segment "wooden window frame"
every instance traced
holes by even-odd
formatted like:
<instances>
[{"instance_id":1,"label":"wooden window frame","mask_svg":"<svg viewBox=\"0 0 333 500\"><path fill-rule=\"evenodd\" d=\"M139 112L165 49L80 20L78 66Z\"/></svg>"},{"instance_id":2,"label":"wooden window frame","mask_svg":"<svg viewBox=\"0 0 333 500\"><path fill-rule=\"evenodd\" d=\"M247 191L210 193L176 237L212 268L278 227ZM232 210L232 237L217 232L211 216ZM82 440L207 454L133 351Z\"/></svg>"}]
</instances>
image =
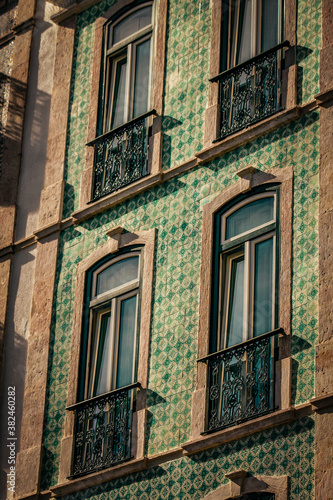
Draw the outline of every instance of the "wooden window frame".
<instances>
[{"instance_id":1,"label":"wooden window frame","mask_svg":"<svg viewBox=\"0 0 333 500\"><path fill-rule=\"evenodd\" d=\"M116 389L117 365L119 342L120 311L122 301L135 295L138 297L136 308L136 323L133 370L131 383L136 382L137 349L139 340L139 316L138 318L140 296L141 254L140 249L133 251L134 252L121 254L115 258L108 260L96 269L91 272L91 284L87 293L91 291L88 309L89 312L87 322L83 326L87 335L87 345L86 352L82 353L85 359L80 362L83 364L82 371L85 370L84 381L84 388L80 388L80 393L85 400L95 396L90 393L90 381L92 375L93 379L92 386L94 386L96 373L89 364L93 360L95 365L98 356L99 340L96 340L96 352L92 352L95 348L93 344L94 331L96 327L96 322L100 322L99 317L109 311L110 315L110 327L112 331L111 336L112 346L108 357L110 360L110 386L106 392ZM138 276L136 280L131 280L120 286L98 295L93 295L93 291L96 287L97 275L110 266L120 261L122 261L135 256L139 256L138 271ZM101 332L101 328L99 325L97 336L99 339Z\"/></svg>"},{"instance_id":2,"label":"wooden window frame","mask_svg":"<svg viewBox=\"0 0 333 500\"><path fill-rule=\"evenodd\" d=\"M214 268L215 268L214 275L220 274L214 288L218 288L218 298L214 308L215 312L211 315L222 319L216 326L216 335L217 351L226 348L227 328L227 324L229 315L230 279L230 265L225 271L225 276L222 276L222 259L232 260L239 254L244 255L244 286L243 290L244 294L243 301L244 306L243 317L243 342L253 337L253 318L255 305L253 296L254 278L254 246L260 242L273 237L273 276L272 293L273 301L271 330L277 328L276 319L276 302L278 301L276 287L276 278L278 271L276 263L276 254L277 238L276 234L277 224L277 189L270 191L262 191L244 199L222 213L217 215L215 224L220 226L219 232L220 242L216 242L216 253ZM232 213L256 200L266 198L274 198L274 219L266 223L228 239L225 238L226 220ZM215 267L219 267L219 274L216 269Z\"/></svg>"}]
</instances>

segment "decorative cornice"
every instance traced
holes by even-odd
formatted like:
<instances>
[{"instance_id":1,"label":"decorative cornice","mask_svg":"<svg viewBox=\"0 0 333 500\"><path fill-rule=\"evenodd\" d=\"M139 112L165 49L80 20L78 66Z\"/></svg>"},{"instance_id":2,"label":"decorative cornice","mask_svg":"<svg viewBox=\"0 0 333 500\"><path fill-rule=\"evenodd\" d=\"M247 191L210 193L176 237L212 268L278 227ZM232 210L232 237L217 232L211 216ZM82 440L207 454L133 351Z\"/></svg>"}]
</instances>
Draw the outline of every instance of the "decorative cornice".
<instances>
[{"instance_id":1,"label":"decorative cornice","mask_svg":"<svg viewBox=\"0 0 333 500\"><path fill-rule=\"evenodd\" d=\"M33 29L33 28L35 24L35 18L31 18L11 28L11 30L6 34L1 37L0 38L0 48L6 45L16 38L16 36L29 30Z\"/></svg>"},{"instance_id":2,"label":"decorative cornice","mask_svg":"<svg viewBox=\"0 0 333 500\"><path fill-rule=\"evenodd\" d=\"M64 9L68 8L75 4L76 4L80 3L76 0L47 0L51 3Z\"/></svg>"},{"instance_id":3,"label":"decorative cornice","mask_svg":"<svg viewBox=\"0 0 333 500\"><path fill-rule=\"evenodd\" d=\"M0 38L0 48L1 48L6 45L10 43L15 37L15 33L12 31L10 31L10 32Z\"/></svg>"}]
</instances>

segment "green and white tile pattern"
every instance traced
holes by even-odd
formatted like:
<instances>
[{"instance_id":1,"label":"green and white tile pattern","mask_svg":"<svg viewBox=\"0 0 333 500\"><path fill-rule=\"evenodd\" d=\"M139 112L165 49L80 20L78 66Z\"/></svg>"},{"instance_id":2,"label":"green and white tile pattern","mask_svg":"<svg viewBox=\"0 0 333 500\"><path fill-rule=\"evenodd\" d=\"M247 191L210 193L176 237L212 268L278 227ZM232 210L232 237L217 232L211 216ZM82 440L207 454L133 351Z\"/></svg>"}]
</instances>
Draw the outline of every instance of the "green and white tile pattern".
<instances>
[{"instance_id":1,"label":"green and white tile pattern","mask_svg":"<svg viewBox=\"0 0 333 500\"><path fill-rule=\"evenodd\" d=\"M50 351L48 390L44 434L43 489L57 484L60 452L67 392L76 265L107 240L106 231L119 224L129 231L157 228L149 370L147 452L150 456L179 446L190 438L191 398L195 383L198 323L198 308L202 218L202 206L238 180L237 171L251 164L264 171L293 165L294 174L293 264L292 307L293 404L303 403L314 395L314 352L318 331L318 192L319 124L317 112L312 112L298 121L266 135L211 162L120 205L62 233L57 270ZM224 473L236 467L255 473L291 474L291 500L313 498L313 419L309 418L238 441L212 451L166 464L135 476L131 476L67 498L116 499L202 498L225 481ZM170 1L165 87L163 168L167 169L189 158L202 147L203 115L206 104L209 56L210 10L209 2ZM81 174L84 167L86 135L88 119L94 18L109 8L111 1L103 1L78 16L71 94L66 163L64 218L78 207ZM299 98L302 103L311 100L318 84L315 50L319 50L319 42L313 52L302 60L303 78L299 86ZM315 14L320 12L313 2L299 2L299 29L306 25L307 7ZM185 75L186 67L194 70ZM316 22L320 24L320 16L315 15Z\"/></svg>"}]
</instances>

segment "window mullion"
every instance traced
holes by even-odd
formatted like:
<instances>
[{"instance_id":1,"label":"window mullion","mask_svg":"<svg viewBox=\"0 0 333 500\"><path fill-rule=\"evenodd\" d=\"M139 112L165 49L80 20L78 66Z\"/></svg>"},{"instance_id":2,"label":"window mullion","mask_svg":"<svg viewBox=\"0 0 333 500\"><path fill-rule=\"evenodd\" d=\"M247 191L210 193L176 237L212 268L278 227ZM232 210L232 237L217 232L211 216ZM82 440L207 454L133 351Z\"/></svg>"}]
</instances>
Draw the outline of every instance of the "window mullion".
<instances>
[{"instance_id":1,"label":"window mullion","mask_svg":"<svg viewBox=\"0 0 333 500\"><path fill-rule=\"evenodd\" d=\"M223 272L221 272L221 284L220 289L222 290L223 286L222 283L224 283L223 296L223 305L220 301L220 309L222 317L221 322L220 336L219 341L218 350L223 349L227 347L227 341L229 313L230 294L231 272L231 259L227 259L224 272L225 272L225 277L223 280Z\"/></svg>"},{"instance_id":2,"label":"window mullion","mask_svg":"<svg viewBox=\"0 0 333 500\"><path fill-rule=\"evenodd\" d=\"M133 67L132 68L133 62L133 43L130 43L127 47L127 62L126 85L125 95L124 118L124 122L128 121L132 118L131 114L132 106L131 101L133 97L132 81Z\"/></svg>"},{"instance_id":3,"label":"window mullion","mask_svg":"<svg viewBox=\"0 0 333 500\"><path fill-rule=\"evenodd\" d=\"M274 330L276 323L276 295L277 279L277 275L278 275L276 271L277 266L276 255L276 234L274 234L273 239L273 257L272 268L273 272L272 289L272 302L273 300L272 307L272 327Z\"/></svg>"},{"instance_id":4,"label":"window mullion","mask_svg":"<svg viewBox=\"0 0 333 500\"><path fill-rule=\"evenodd\" d=\"M259 19L262 19L261 14L262 14L261 9L261 0L252 0L252 21L251 26L252 24L251 43L252 44L251 51L251 57L255 56L261 52L261 22L259 22Z\"/></svg>"},{"instance_id":5,"label":"window mullion","mask_svg":"<svg viewBox=\"0 0 333 500\"><path fill-rule=\"evenodd\" d=\"M110 320L111 336L109 363L111 369L110 378L110 386L109 390L112 390L116 388L117 361L118 342L119 322L119 313L118 300L119 300L116 296L111 302L111 316Z\"/></svg>"},{"instance_id":6,"label":"window mullion","mask_svg":"<svg viewBox=\"0 0 333 500\"><path fill-rule=\"evenodd\" d=\"M252 321L253 301L252 278L253 274L251 271L251 264L252 260L251 251L251 245L250 241L246 241L244 247L244 298L243 296L244 303L243 308L244 312L243 317L243 341L245 341L252 337Z\"/></svg>"},{"instance_id":7,"label":"window mullion","mask_svg":"<svg viewBox=\"0 0 333 500\"><path fill-rule=\"evenodd\" d=\"M94 316L93 311L94 310L90 309L89 314L89 324L88 339L89 339L87 348L86 365L85 375L84 392L84 399L87 399L91 397L90 392L90 385L91 371L91 367L93 363L91 361L92 353L95 353L94 356L96 355L96 351L97 345L92 345L92 337L94 325Z\"/></svg>"},{"instance_id":8,"label":"window mullion","mask_svg":"<svg viewBox=\"0 0 333 500\"><path fill-rule=\"evenodd\" d=\"M231 66L232 67L234 67L236 64L238 49L240 33L240 26L239 28L240 22L240 1L238 1L237 6L237 20L235 24L235 32L234 36L235 42L235 46L234 50L233 59Z\"/></svg>"}]
</instances>

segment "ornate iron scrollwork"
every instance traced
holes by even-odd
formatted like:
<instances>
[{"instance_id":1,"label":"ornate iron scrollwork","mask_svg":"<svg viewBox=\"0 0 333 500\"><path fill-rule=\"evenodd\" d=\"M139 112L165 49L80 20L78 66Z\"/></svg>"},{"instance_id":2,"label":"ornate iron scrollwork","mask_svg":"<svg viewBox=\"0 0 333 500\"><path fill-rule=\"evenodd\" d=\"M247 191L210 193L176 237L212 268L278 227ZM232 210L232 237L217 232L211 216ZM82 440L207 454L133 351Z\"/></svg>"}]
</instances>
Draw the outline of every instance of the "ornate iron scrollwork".
<instances>
[{"instance_id":1,"label":"ornate iron scrollwork","mask_svg":"<svg viewBox=\"0 0 333 500\"><path fill-rule=\"evenodd\" d=\"M67 409L75 411L75 428L72 475L77 476L90 473L116 464L130 458L131 430L132 423L133 403L137 384L131 385L77 404Z\"/></svg>"},{"instance_id":2,"label":"ornate iron scrollwork","mask_svg":"<svg viewBox=\"0 0 333 500\"><path fill-rule=\"evenodd\" d=\"M223 428L273 410L274 406L274 337L278 334L274 331L247 342L218 352L202 359L208 362L208 408L207 431Z\"/></svg>"},{"instance_id":3,"label":"ornate iron scrollwork","mask_svg":"<svg viewBox=\"0 0 333 500\"><path fill-rule=\"evenodd\" d=\"M92 199L96 200L121 188L135 181L140 179L148 174L148 129L147 120L149 116L155 113L154 110L109 132L89 143L95 147L94 171L94 178Z\"/></svg>"},{"instance_id":4,"label":"ornate iron scrollwork","mask_svg":"<svg viewBox=\"0 0 333 500\"><path fill-rule=\"evenodd\" d=\"M289 46L289 42L284 42L277 46L250 60L224 72L210 80L213 81L219 81L220 123L220 139L239 131L272 115L281 110L281 67L279 55L283 47Z\"/></svg>"}]
</instances>

